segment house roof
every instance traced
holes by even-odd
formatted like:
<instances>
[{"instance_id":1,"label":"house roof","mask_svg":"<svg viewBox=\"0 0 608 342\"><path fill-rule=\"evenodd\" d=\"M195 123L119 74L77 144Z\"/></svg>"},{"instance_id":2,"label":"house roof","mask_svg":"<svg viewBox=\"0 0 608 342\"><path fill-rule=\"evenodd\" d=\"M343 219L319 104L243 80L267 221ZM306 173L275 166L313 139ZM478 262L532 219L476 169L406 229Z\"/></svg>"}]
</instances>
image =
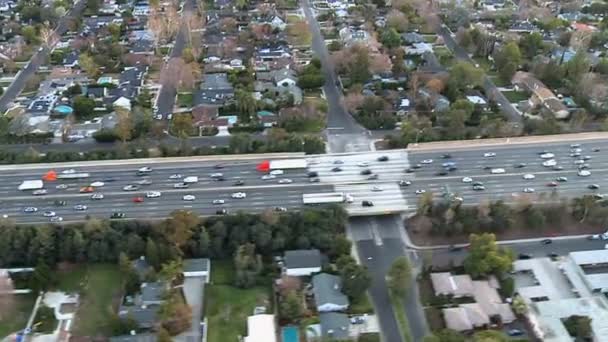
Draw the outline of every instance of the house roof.
<instances>
[{"instance_id":1,"label":"house roof","mask_svg":"<svg viewBox=\"0 0 608 342\"><path fill-rule=\"evenodd\" d=\"M131 318L137 323L139 327L144 328L150 328L154 326L157 320L159 305L151 305L142 307L136 306L122 306L119 311L119 317L123 319Z\"/></svg>"},{"instance_id":2,"label":"house roof","mask_svg":"<svg viewBox=\"0 0 608 342\"><path fill-rule=\"evenodd\" d=\"M147 302L156 302L161 301L163 296L166 289L166 284L163 282L154 282L150 283L143 283L141 286L141 297L142 301Z\"/></svg>"},{"instance_id":3,"label":"house roof","mask_svg":"<svg viewBox=\"0 0 608 342\"><path fill-rule=\"evenodd\" d=\"M294 250L286 251L284 258L286 268L290 269L303 268L308 268L321 267L321 254L319 250L315 249L308 250Z\"/></svg>"},{"instance_id":4,"label":"house roof","mask_svg":"<svg viewBox=\"0 0 608 342\"><path fill-rule=\"evenodd\" d=\"M203 77L200 88L202 90L210 90L228 92L233 92L233 86L228 82L227 74L223 73L216 73L212 74L204 74Z\"/></svg>"},{"instance_id":5,"label":"house roof","mask_svg":"<svg viewBox=\"0 0 608 342\"><path fill-rule=\"evenodd\" d=\"M183 272L209 272L210 260L206 258L197 258L195 259L185 259L183 262Z\"/></svg>"},{"instance_id":6,"label":"house roof","mask_svg":"<svg viewBox=\"0 0 608 342\"><path fill-rule=\"evenodd\" d=\"M349 338L349 331L350 323L349 319L347 315L342 313L329 312L327 313L320 313L319 316L322 333L323 337L330 338L337 340L344 340Z\"/></svg>"},{"instance_id":7,"label":"house roof","mask_svg":"<svg viewBox=\"0 0 608 342\"><path fill-rule=\"evenodd\" d=\"M448 272L443 272L439 273L431 273L431 281L436 294L450 294L456 296L472 296L474 291L472 280L469 275L452 275Z\"/></svg>"},{"instance_id":8,"label":"house roof","mask_svg":"<svg viewBox=\"0 0 608 342\"><path fill-rule=\"evenodd\" d=\"M277 83L286 79L289 79L293 81L297 81L297 77L295 73L292 69L287 68L283 68L273 72L273 80Z\"/></svg>"},{"instance_id":9,"label":"house roof","mask_svg":"<svg viewBox=\"0 0 608 342\"><path fill-rule=\"evenodd\" d=\"M317 307L330 303L341 306L349 306L348 297L341 292L342 284L340 277L325 273L315 275L312 279L313 289L315 301Z\"/></svg>"},{"instance_id":10,"label":"house roof","mask_svg":"<svg viewBox=\"0 0 608 342\"><path fill-rule=\"evenodd\" d=\"M277 342L275 327L274 315L270 314L259 314L247 317L247 324L248 336L244 336L244 342Z\"/></svg>"}]
</instances>

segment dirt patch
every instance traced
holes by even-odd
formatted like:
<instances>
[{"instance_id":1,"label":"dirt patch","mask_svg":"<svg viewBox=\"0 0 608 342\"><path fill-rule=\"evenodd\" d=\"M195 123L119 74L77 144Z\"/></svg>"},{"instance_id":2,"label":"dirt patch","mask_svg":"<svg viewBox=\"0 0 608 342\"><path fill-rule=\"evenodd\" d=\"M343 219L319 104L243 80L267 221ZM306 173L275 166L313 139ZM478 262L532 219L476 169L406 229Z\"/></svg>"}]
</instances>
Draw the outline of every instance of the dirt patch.
<instances>
[{"instance_id":1,"label":"dirt patch","mask_svg":"<svg viewBox=\"0 0 608 342\"><path fill-rule=\"evenodd\" d=\"M511 228L504 231L478 231L467 233L453 235L449 236L432 232L432 222L427 216L415 216L405 221L405 226L413 243L419 246L426 246L467 243L470 233L479 233L488 232L496 234L497 240L511 240L531 238L594 234L601 233L605 231L602 226L584 223L577 221L571 217L566 215L558 221L538 228L529 228L521 217L515 217Z\"/></svg>"}]
</instances>

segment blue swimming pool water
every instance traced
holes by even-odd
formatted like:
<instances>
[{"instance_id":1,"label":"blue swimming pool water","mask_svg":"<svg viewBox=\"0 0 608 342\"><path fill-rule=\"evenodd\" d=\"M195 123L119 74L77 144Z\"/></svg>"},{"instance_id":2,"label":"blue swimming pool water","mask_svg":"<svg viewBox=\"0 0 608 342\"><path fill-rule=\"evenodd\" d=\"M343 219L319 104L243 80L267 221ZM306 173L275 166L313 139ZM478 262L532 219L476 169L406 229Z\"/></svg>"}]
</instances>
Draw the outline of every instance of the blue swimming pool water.
<instances>
[{"instance_id":1,"label":"blue swimming pool water","mask_svg":"<svg viewBox=\"0 0 608 342\"><path fill-rule=\"evenodd\" d=\"M298 328L293 326L288 326L290 327L283 327L282 330L282 342L299 342L299 335Z\"/></svg>"}]
</instances>

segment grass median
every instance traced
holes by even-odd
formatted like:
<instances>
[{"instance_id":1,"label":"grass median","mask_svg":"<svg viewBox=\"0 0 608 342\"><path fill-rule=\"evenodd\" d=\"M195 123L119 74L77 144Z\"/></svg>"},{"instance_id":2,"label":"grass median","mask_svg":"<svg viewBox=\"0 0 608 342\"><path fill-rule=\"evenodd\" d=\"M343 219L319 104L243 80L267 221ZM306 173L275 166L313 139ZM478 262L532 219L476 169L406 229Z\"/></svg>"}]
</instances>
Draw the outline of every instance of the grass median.
<instances>
[{"instance_id":1,"label":"grass median","mask_svg":"<svg viewBox=\"0 0 608 342\"><path fill-rule=\"evenodd\" d=\"M413 342L411 334L408 320L405 313L404 306L404 300L393 294L392 295L389 290L389 295L393 311L395 315L399 329L400 334L404 342Z\"/></svg>"}]
</instances>

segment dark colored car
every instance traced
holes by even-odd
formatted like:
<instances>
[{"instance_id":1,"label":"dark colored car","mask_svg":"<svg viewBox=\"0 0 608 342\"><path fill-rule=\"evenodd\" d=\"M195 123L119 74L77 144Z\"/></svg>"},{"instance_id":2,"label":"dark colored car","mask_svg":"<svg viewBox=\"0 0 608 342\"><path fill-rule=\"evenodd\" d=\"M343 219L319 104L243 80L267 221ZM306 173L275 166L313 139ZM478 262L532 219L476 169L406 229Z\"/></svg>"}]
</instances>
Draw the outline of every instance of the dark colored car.
<instances>
[{"instance_id":1,"label":"dark colored car","mask_svg":"<svg viewBox=\"0 0 608 342\"><path fill-rule=\"evenodd\" d=\"M379 176L378 174L372 174L374 175L369 175L371 176L367 177L367 180L376 180L380 177Z\"/></svg>"},{"instance_id":2,"label":"dark colored car","mask_svg":"<svg viewBox=\"0 0 608 342\"><path fill-rule=\"evenodd\" d=\"M64 206L68 203L66 201L62 200L56 200L55 202L54 200L54 205L57 206Z\"/></svg>"},{"instance_id":3,"label":"dark colored car","mask_svg":"<svg viewBox=\"0 0 608 342\"><path fill-rule=\"evenodd\" d=\"M380 162L384 162L389 160L389 157L387 156L381 156L376 159Z\"/></svg>"},{"instance_id":4,"label":"dark colored car","mask_svg":"<svg viewBox=\"0 0 608 342\"><path fill-rule=\"evenodd\" d=\"M228 211L227 209L219 209L217 210L216 211L216 215L225 215L229 212Z\"/></svg>"},{"instance_id":5,"label":"dark colored car","mask_svg":"<svg viewBox=\"0 0 608 342\"><path fill-rule=\"evenodd\" d=\"M437 176L444 176L448 174L448 172L446 171L441 170L443 171L439 171L434 174Z\"/></svg>"},{"instance_id":6,"label":"dark colored car","mask_svg":"<svg viewBox=\"0 0 608 342\"><path fill-rule=\"evenodd\" d=\"M310 172L308 172L307 175L309 178L318 177L318 172L312 171Z\"/></svg>"},{"instance_id":7,"label":"dark colored car","mask_svg":"<svg viewBox=\"0 0 608 342\"><path fill-rule=\"evenodd\" d=\"M126 216L126 214L121 212L115 212L111 214L110 218L113 219L118 219L125 218Z\"/></svg>"},{"instance_id":8,"label":"dark colored car","mask_svg":"<svg viewBox=\"0 0 608 342\"><path fill-rule=\"evenodd\" d=\"M523 168L527 165L524 163L521 163L514 165L514 168Z\"/></svg>"},{"instance_id":9,"label":"dark colored car","mask_svg":"<svg viewBox=\"0 0 608 342\"><path fill-rule=\"evenodd\" d=\"M414 173L415 171L415 170L411 168L408 168L403 172L408 173Z\"/></svg>"},{"instance_id":10,"label":"dark colored car","mask_svg":"<svg viewBox=\"0 0 608 342\"><path fill-rule=\"evenodd\" d=\"M523 260L527 259L531 259L533 257L529 254L521 253L518 255L518 259Z\"/></svg>"},{"instance_id":11,"label":"dark colored car","mask_svg":"<svg viewBox=\"0 0 608 342\"><path fill-rule=\"evenodd\" d=\"M330 171L335 172L341 172L342 170L343 169L339 167L335 167Z\"/></svg>"},{"instance_id":12,"label":"dark colored car","mask_svg":"<svg viewBox=\"0 0 608 342\"><path fill-rule=\"evenodd\" d=\"M451 157L451 155L449 154L445 154L441 155L441 158L444 159L450 159Z\"/></svg>"},{"instance_id":13,"label":"dark colored car","mask_svg":"<svg viewBox=\"0 0 608 342\"><path fill-rule=\"evenodd\" d=\"M320 179L318 178L312 178L308 181L311 183L319 183L320 181Z\"/></svg>"},{"instance_id":14,"label":"dark colored car","mask_svg":"<svg viewBox=\"0 0 608 342\"><path fill-rule=\"evenodd\" d=\"M361 202L361 205L364 207L370 207L374 206L373 202L366 200L365 200Z\"/></svg>"},{"instance_id":15,"label":"dark colored car","mask_svg":"<svg viewBox=\"0 0 608 342\"><path fill-rule=\"evenodd\" d=\"M541 239L541 244L546 245L551 244L552 242L552 240L550 239L543 239L542 241Z\"/></svg>"},{"instance_id":16,"label":"dark colored car","mask_svg":"<svg viewBox=\"0 0 608 342\"><path fill-rule=\"evenodd\" d=\"M588 189L595 190L599 189L601 187L597 184L590 184L589 186L588 184Z\"/></svg>"},{"instance_id":17,"label":"dark colored car","mask_svg":"<svg viewBox=\"0 0 608 342\"><path fill-rule=\"evenodd\" d=\"M366 170L363 170L359 173L362 175L371 175L372 173L372 171L368 169L364 169Z\"/></svg>"}]
</instances>

